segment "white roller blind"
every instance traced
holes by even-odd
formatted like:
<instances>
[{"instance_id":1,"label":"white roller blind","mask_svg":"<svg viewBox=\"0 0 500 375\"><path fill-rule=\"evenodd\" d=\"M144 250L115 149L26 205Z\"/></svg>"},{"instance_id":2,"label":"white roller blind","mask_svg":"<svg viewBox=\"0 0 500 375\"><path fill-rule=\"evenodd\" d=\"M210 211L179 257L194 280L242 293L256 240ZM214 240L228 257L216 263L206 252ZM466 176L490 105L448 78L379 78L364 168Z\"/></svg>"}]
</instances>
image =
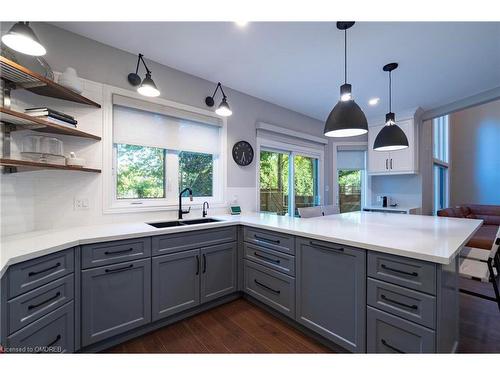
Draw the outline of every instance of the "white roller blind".
<instances>
[{"instance_id":1,"label":"white roller blind","mask_svg":"<svg viewBox=\"0 0 500 375\"><path fill-rule=\"evenodd\" d=\"M365 151L357 150L347 150L343 151L337 151L337 169L365 169Z\"/></svg>"},{"instance_id":2,"label":"white roller blind","mask_svg":"<svg viewBox=\"0 0 500 375\"><path fill-rule=\"evenodd\" d=\"M154 104L146 110L135 107L121 105L125 100L116 100L113 109L113 139L114 143L130 144L162 148L173 150L216 154L220 153L220 127L215 119L216 124L212 124L193 121L193 117L184 112L187 118L176 117L159 112L170 112L170 108ZM180 116L184 114L180 110L177 114ZM204 118L195 117L200 120Z\"/></svg>"}]
</instances>

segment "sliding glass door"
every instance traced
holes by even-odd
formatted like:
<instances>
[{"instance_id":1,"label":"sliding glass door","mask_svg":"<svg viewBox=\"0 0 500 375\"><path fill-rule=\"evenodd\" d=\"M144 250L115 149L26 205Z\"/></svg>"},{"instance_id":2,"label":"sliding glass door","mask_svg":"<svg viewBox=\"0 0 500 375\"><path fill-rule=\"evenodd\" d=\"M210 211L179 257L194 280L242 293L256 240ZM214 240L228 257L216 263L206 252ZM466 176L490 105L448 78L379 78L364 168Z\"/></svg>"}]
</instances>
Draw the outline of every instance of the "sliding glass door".
<instances>
[{"instance_id":1,"label":"sliding glass door","mask_svg":"<svg viewBox=\"0 0 500 375\"><path fill-rule=\"evenodd\" d=\"M260 211L271 212L275 213L279 215L284 215L288 214L289 178L289 153L274 151L261 151L260 156Z\"/></svg>"},{"instance_id":2,"label":"sliding glass door","mask_svg":"<svg viewBox=\"0 0 500 375\"><path fill-rule=\"evenodd\" d=\"M261 149L260 156L260 169L259 173L260 195L260 211L265 212L271 212L280 215L291 215L298 216L298 208L315 206L320 204L320 187L319 158L301 153L290 151L285 151L266 149Z\"/></svg>"}]
</instances>

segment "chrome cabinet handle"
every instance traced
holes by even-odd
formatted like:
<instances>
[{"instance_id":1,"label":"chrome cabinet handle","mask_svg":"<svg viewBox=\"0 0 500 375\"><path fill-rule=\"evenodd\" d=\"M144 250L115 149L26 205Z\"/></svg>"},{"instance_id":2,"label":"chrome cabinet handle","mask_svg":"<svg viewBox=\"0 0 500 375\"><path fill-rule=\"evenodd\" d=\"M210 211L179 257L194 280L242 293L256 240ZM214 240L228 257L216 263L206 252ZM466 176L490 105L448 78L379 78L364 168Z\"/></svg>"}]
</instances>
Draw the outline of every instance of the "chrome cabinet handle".
<instances>
[{"instance_id":1,"label":"chrome cabinet handle","mask_svg":"<svg viewBox=\"0 0 500 375\"><path fill-rule=\"evenodd\" d=\"M391 303L407 308L415 310L419 309L417 305L410 305L394 300L389 298L382 294L381 296L381 300L382 299L390 303Z\"/></svg>"},{"instance_id":2,"label":"chrome cabinet handle","mask_svg":"<svg viewBox=\"0 0 500 375\"><path fill-rule=\"evenodd\" d=\"M267 257L256 252L254 252L254 256L255 256L264 260L272 262L278 264L280 263L280 260L278 259L273 259L269 257Z\"/></svg>"},{"instance_id":3,"label":"chrome cabinet handle","mask_svg":"<svg viewBox=\"0 0 500 375\"><path fill-rule=\"evenodd\" d=\"M393 351L401 354L405 354L405 352L389 344L383 339L381 339L381 343L385 346L392 350Z\"/></svg>"},{"instance_id":4,"label":"chrome cabinet handle","mask_svg":"<svg viewBox=\"0 0 500 375\"><path fill-rule=\"evenodd\" d=\"M408 272L396 269L389 267L382 263L381 268L394 272L410 276L418 277L418 273L416 272Z\"/></svg>"},{"instance_id":5,"label":"chrome cabinet handle","mask_svg":"<svg viewBox=\"0 0 500 375\"><path fill-rule=\"evenodd\" d=\"M104 255L111 255L125 253L133 251L133 248L129 248L129 249L113 251L105 251Z\"/></svg>"},{"instance_id":6,"label":"chrome cabinet handle","mask_svg":"<svg viewBox=\"0 0 500 375\"><path fill-rule=\"evenodd\" d=\"M53 300L57 299L61 294L60 292L57 292L54 296L44 301L37 304L31 305L28 306L28 310L31 310L39 307L52 301Z\"/></svg>"},{"instance_id":7,"label":"chrome cabinet handle","mask_svg":"<svg viewBox=\"0 0 500 375\"><path fill-rule=\"evenodd\" d=\"M199 275L200 269L200 259L198 255L196 255L196 260L197 264L196 271L196 275Z\"/></svg>"},{"instance_id":8,"label":"chrome cabinet handle","mask_svg":"<svg viewBox=\"0 0 500 375\"><path fill-rule=\"evenodd\" d=\"M256 279L254 279L255 284L256 284L267 290L268 290L276 294L280 294L280 290L276 290L260 282Z\"/></svg>"},{"instance_id":9,"label":"chrome cabinet handle","mask_svg":"<svg viewBox=\"0 0 500 375\"><path fill-rule=\"evenodd\" d=\"M55 265L45 269L38 271L33 271L28 273L28 275L29 277L37 275L41 273L43 273L57 268L62 264L59 262L55 264Z\"/></svg>"}]
</instances>

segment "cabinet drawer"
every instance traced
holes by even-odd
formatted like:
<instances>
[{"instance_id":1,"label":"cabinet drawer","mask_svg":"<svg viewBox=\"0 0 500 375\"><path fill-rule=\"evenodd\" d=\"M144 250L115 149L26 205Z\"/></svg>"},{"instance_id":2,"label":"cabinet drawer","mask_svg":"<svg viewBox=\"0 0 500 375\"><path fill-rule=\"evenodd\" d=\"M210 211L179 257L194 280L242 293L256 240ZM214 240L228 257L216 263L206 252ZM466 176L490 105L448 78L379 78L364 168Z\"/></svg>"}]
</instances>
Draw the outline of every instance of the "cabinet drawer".
<instances>
[{"instance_id":1,"label":"cabinet drawer","mask_svg":"<svg viewBox=\"0 0 500 375\"><path fill-rule=\"evenodd\" d=\"M55 353L68 352L70 353L74 351L74 314L73 301L63 306L24 328L7 338L7 347L14 351L16 350L23 353Z\"/></svg>"},{"instance_id":2,"label":"cabinet drawer","mask_svg":"<svg viewBox=\"0 0 500 375\"><path fill-rule=\"evenodd\" d=\"M81 271L81 328L82 346L86 346L151 322L151 258L127 262Z\"/></svg>"},{"instance_id":3,"label":"cabinet drawer","mask_svg":"<svg viewBox=\"0 0 500 375\"><path fill-rule=\"evenodd\" d=\"M367 311L367 353L435 353L435 336L434 331L373 308L368 306Z\"/></svg>"},{"instance_id":4,"label":"cabinet drawer","mask_svg":"<svg viewBox=\"0 0 500 375\"><path fill-rule=\"evenodd\" d=\"M291 276L295 276L295 257L284 253L265 248L265 247L244 243L244 257L255 262L259 264L264 265L274 270L282 272Z\"/></svg>"},{"instance_id":5,"label":"cabinet drawer","mask_svg":"<svg viewBox=\"0 0 500 375\"><path fill-rule=\"evenodd\" d=\"M244 291L248 294L291 318L295 318L295 279L289 276L271 270L247 260L245 260L244 281Z\"/></svg>"},{"instance_id":6,"label":"cabinet drawer","mask_svg":"<svg viewBox=\"0 0 500 375\"><path fill-rule=\"evenodd\" d=\"M11 266L8 273L8 292L9 298L11 298L39 287L68 274L74 272L74 253L73 249L69 249L57 253L38 258Z\"/></svg>"},{"instance_id":7,"label":"cabinet drawer","mask_svg":"<svg viewBox=\"0 0 500 375\"><path fill-rule=\"evenodd\" d=\"M435 295L436 293L436 269L435 264L407 258L384 254L368 252L368 276L381 280Z\"/></svg>"},{"instance_id":8,"label":"cabinet drawer","mask_svg":"<svg viewBox=\"0 0 500 375\"><path fill-rule=\"evenodd\" d=\"M151 254L151 237L144 238L130 239L87 245L82 246L82 268L88 268L112 264L122 262L149 257Z\"/></svg>"},{"instance_id":9,"label":"cabinet drawer","mask_svg":"<svg viewBox=\"0 0 500 375\"><path fill-rule=\"evenodd\" d=\"M234 242L237 238L236 229L234 226L217 229L190 231L168 235L156 236L152 238L152 251L153 255L161 255L166 254L203 247L229 242Z\"/></svg>"},{"instance_id":10,"label":"cabinet drawer","mask_svg":"<svg viewBox=\"0 0 500 375\"><path fill-rule=\"evenodd\" d=\"M435 328L435 314L436 308L435 297L381 281L369 278L368 277L367 304L379 309L433 329Z\"/></svg>"},{"instance_id":11,"label":"cabinet drawer","mask_svg":"<svg viewBox=\"0 0 500 375\"><path fill-rule=\"evenodd\" d=\"M250 243L269 248L273 250L279 251L294 255L295 254L294 241L294 237L290 235L269 231L248 227L244 227L244 241Z\"/></svg>"},{"instance_id":12,"label":"cabinet drawer","mask_svg":"<svg viewBox=\"0 0 500 375\"><path fill-rule=\"evenodd\" d=\"M55 310L73 299L74 293L74 276L71 274L15 298L11 300L7 303L8 307L8 325L9 323L8 333L11 334L16 331Z\"/></svg>"}]
</instances>

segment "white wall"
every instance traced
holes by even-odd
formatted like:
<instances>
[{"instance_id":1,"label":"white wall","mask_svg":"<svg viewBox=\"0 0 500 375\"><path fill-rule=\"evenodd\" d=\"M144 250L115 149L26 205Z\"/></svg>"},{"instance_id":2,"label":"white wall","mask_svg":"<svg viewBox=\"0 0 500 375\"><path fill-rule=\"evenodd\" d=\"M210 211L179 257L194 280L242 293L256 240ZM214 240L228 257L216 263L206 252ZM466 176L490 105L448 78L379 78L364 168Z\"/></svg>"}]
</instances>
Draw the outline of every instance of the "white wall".
<instances>
[{"instance_id":1,"label":"white wall","mask_svg":"<svg viewBox=\"0 0 500 375\"><path fill-rule=\"evenodd\" d=\"M163 211L137 214L102 214L102 175L61 171L38 171L1 176L1 223L2 235L20 232L65 226L136 220L150 220L174 217L176 213ZM232 159L230 151L235 141L248 140L255 148L256 140L255 123L259 121L270 123L317 136L323 136L323 122L231 89L225 88L234 115L228 119L227 197L229 201L236 193L243 210L255 210L256 169L254 161L249 167L239 167ZM54 71L62 71L69 66L74 67L81 78L130 90L126 77L135 67L137 57L131 54L43 23L33 23L33 28L48 50L46 59ZM216 84L157 63L147 61L154 79L162 93L162 97L176 102L206 109L204 102L205 96L212 94ZM13 94L19 106L51 105L77 115L80 128L99 135L103 134L102 110L62 102L19 91ZM87 159L91 166L102 167L102 143L57 136L65 142L65 152L76 151ZM90 206L87 211L73 211L73 198L88 198ZM84 94L99 102L99 89L88 83ZM325 173L327 184L332 182L331 162L328 156L325 161ZM1 23L2 34L10 27L10 23ZM200 211L194 211L191 216L200 216ZM326 145L325 155L331 155ZM325 194L327 203L331 197ZM222 72L220 79L224 83Z\"/></svg>"},{"instance_id":2,"label":"white wall","mask_svg":"<svg viewBox=\"0 0 500 375\"><path fill-rule=\"evenodd\" d=\"M490 102L450 114L450 153L452 162L451 167L450 206L467 203L500 205L500 100Z\"/></svg>"}]
</instances>

